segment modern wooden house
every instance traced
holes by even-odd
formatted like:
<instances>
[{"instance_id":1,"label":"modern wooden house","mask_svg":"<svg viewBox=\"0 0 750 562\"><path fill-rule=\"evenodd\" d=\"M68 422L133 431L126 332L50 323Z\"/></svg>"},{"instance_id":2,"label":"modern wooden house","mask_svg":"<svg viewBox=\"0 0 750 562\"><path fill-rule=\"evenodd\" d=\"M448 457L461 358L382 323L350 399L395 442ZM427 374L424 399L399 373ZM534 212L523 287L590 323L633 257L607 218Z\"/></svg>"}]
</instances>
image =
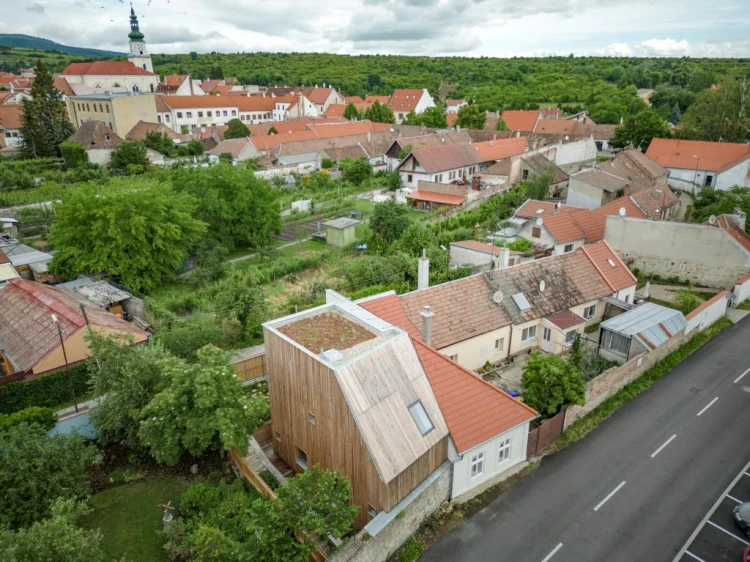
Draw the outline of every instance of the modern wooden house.
<instances>
[{"instance_id":1,"label":"modern wooden house","mask_svg":"<svg viewBox=\"0 0 750 562\"><path fill-rule=\"evenodd\" d=\"M298 473L316 464L326 469L340 472L351 481L354 504L361 508L354 526L362 528L382 511L389 511L445 462L448 457L448 428L410 335L350 301L331 303L264 324L269 391L275 452Z\"/></svg>"}]
</instances>

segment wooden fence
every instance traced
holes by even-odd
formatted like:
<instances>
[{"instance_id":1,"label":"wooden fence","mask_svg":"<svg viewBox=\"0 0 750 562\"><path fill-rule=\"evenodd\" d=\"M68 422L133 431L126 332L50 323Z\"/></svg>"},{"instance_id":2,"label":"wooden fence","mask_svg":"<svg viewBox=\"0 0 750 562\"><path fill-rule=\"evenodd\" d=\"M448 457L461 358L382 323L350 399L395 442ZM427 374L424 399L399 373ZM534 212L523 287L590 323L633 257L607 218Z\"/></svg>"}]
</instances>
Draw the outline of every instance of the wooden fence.
<instances>
[{"instance_id":1,"label":"wooden fence","mask_svg":"<svg viewBox=\"0 0 750 562\"><path fill-rule=\"evenodd\" d=\"M265 353L262 352L257 355L250 357L241 359L233 363L238 377L243 381L247 381L259 378L267 374L266 368Z\"/></svg>"},{"instance_id":2,"label":"wooden fence","mask_svg":"<svg viewBox=\"0 0 750 562\"><path fill-rule=\"evenodd\" d=\"M560 437L563 431L565 416L565 409L552 418L543 421L535 428L530 430L528 438L527 451L527 458L532 458L536 456Z\"/></svg>"}]
</instances>

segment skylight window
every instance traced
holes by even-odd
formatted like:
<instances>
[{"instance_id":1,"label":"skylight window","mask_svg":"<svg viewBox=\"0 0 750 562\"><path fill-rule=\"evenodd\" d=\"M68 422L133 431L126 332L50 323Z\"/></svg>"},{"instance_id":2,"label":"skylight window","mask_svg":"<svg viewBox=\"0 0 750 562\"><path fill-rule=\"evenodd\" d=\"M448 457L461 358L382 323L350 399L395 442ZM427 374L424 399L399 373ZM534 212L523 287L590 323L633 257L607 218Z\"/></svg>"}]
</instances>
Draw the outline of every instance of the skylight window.
<instances>
[{"instance_id":1,"label":"skylight window","mask_svg":"<svg viewBox=\"0 0 750 562\"><path fill-rule=\"evenodd\" d=\"M540 215L544 213L545 210L543 209L537 209L535 212Z\"/></svg>"},{"instance_id":2,"label":"skylight window","mask_svg":"<svg viewBox=\"0 0 750 562\"><path fill-rule=\"evenodd\" d=\"M529 311L532 307L532 306L527 299L523 293L518 293L511 296L513 300L521 312Z\"/></svg>"},{"instance_id":3,"label":"skylight window","mask_svg":"<svg viewBox=\"0 0 750 562\"><path fill-rule=\"evenodd\" d=\"M611 267L616 267L616 266L615 262L611 259L608 259L608 263L609 263Z\"/></svg>"},{"instance_id":4,"label":"skylight window","mask_svg":"<svg viewBox=\"0 0 750 562\"><path fill-rule=\"evenodd\" d=\"M431 432L434 428L434 426L421 401L422 400L418 400L408 407L410 413L422 436L424 436Z\"/></svg>"}]
</instances>

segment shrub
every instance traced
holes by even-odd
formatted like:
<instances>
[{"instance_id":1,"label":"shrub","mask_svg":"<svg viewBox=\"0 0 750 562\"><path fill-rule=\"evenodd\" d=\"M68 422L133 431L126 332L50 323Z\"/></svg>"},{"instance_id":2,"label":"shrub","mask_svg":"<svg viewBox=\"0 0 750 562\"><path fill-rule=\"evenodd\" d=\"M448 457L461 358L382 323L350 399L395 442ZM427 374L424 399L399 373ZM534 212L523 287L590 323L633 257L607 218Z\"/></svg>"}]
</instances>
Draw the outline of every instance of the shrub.
<instances>
[{"instance_id":1,"label":"shrub","mask_svg":"<svg viewBox=\"0 0 750 562\"><path fill-rule=\"evenodd\" d=\"M0 432L21 423L37 424L46 430L51 429L57 422L57 415L52 409L43 407L33 406L8 415L0 415Z\"/></svg>"},{"instance_id":2,"label":"shrub","mask_svg":"<svg viewBox=\"0 0 750 562\"><path fill-rule=\"evenodd\" d=\"M59 147L67 168L76 168L88 163L88 155L81 145L77 142L70 140L65 140Z\"/></svg>"},{"instance_id":3,"label":"shrub","mask_svg":"<svg viewBox=\"0 0 750 562\"><path fill-rule=\"evenodd\" d=\"M419 539L415 537L411 537L404 545L401 550L399 556L399 560L402 562L414 562L424 553L424 543Z\"/></svg>"},{"instance_id":4,"label":"shrub","mask_svg":"<svg viewBox=\"0 0 750 562\"><path fill-rule=\"evenodd\" d=\"M28 382L22 381L10 383L0 387L0 414L11 414L32 406L51 407L67 402L71 399L70 388L67 371L61 370ZM70 368L70 373L77 398L89 393L89 383L90 377L87 365L81 364Z\"/></svg>"},{"instance_id":5,"label":"shrub","mask_svg":"<svg viewBox=\"0 0 750 562\"><path fill-rule=\"evenodd\" d=\"M527 404L539 412L542 416L551 417L555 415L565 406L571 404L584 404L586 387L584 379L580 371L571 363L561 357L545 355L535 351L529 360L524 364L522 374L522 384L524 388L524 399Z\"/></svg>"},{"instance_id":6,"label":"shrub","mask_svg":"<svg viewBox=\"0 0 750 562\"><path fill-rule=\"evenodd\" d=\"M260 473L260 476L263 480L272 490L276 490L279 487L280 483L276 477L268 470L265 470Z\"/></svg>"}]
</instances>

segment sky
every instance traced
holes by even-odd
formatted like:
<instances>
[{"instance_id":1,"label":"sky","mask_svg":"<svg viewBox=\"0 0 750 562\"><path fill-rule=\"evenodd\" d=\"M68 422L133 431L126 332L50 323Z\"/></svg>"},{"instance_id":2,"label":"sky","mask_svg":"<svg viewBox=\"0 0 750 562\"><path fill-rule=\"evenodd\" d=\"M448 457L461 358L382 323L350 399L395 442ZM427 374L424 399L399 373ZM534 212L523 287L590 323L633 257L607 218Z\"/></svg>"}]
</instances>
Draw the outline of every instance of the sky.
<instances>
[{"instance_id":1,"label":"sky","mask_svg":"<svg viewBox=\"0 0 750 562\"><path fill-rule=\"evenodd\" d=\"M310 52L511 57L516 56L573 55L730 57L750 57L750 0L451 0L135 0L133 4L151 53L224 52ZM67 45L127 52L130 2L121 0L0 0L0 33L21 33L49 39Z\"/></svg>"}]
</instances>

